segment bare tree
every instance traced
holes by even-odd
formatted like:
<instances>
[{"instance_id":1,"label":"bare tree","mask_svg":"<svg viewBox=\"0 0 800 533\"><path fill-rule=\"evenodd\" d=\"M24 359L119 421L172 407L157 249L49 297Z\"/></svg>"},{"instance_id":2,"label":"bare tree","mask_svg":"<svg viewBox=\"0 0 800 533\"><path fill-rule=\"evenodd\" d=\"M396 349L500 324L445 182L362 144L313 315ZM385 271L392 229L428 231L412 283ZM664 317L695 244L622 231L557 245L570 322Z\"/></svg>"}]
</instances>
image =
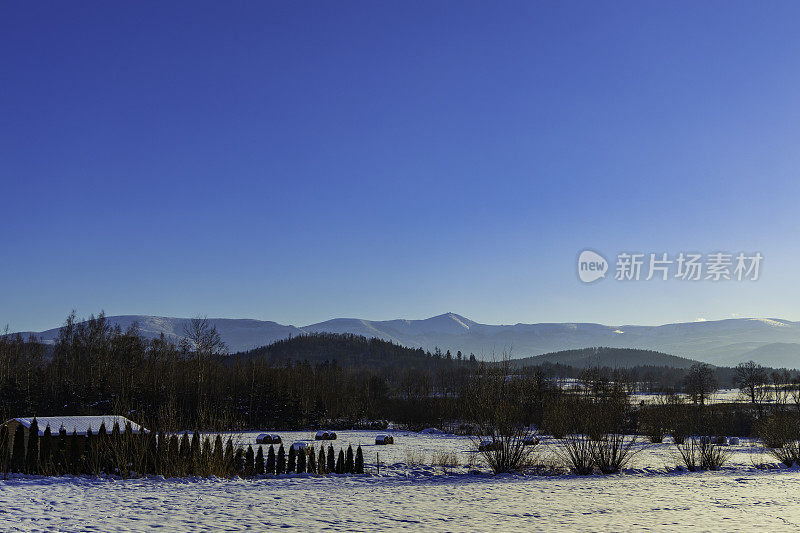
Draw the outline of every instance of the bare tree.
<instances>
[{"instance_id":1,"label":"bare tree","mask_svg":"<svg viewBox=\"0 0 800 533\"><path fill-rule=\"evenodd\" d=\"M517 376L512 376L509 359L505 353L502 362L490 365L481 364L473 376L468 391L470 417L478 423L480 436L472 441L476 449L495 473L519 471L528 466L534 448L539 442L533 430L524 424L524 410L521 392L522 382Z\"/></svg>"},{"instance_id":2,"label":"bare tree","mask_svg":"<svg viewBox=\"0 0 800 533\"><path fill-rule=\"evenodd\" d=\"M769 389L766 385L770 382L766 370L760 365L753 361L749 361L738 364L735 368L735 382L741 394L749 400L751 404L758 407L759 415L762 415L762 405L769 395Z\"/></svg>"},{"instance_id":3,"label":"bare tree","mask_svg":"<svg viewBox=\"0 0 800 533\"><path fill-rule=\"evenodd\" d=\"M185 324L183 330L184 336L182 343L185 349L194 355L196 361L197 379L197 397L198 411L202 411L203 401L204 369L208 362L227 352L227 348L215 326L210 322L206 316L198 316ZM198 422L202 417L198 416Z\"/></svg>"},{"instance_id":4,"label":"bare tree","mask_svg":"<svg viewBox=\"0 0 800 533\"><path fill-rule=\"evenodd\" d=\"M695 404L704 405L706 401L717 389L717 382L712 367L705 363L696 363L690 367L689 371L685 378L685 385L687 393Z\"/></svg>"}]
</instances>

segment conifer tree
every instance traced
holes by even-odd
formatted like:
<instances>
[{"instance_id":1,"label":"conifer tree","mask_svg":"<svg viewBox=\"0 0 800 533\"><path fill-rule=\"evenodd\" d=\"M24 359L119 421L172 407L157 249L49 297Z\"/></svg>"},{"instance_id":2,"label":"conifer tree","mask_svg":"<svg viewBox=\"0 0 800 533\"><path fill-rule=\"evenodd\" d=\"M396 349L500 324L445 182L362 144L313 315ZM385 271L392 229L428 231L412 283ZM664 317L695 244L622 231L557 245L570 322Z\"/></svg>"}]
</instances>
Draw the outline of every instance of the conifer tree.
<instances>
[{"instance_id":1,"label":"conifer tree","mask_svg":"<svg viewBox=\"0 0 800 533\"><path fill-rule=\"evenodd\" d=\"M276 474L279 475L284 474L286 470L286 461L284 448L282 444L281 444L278 451L277 455L276 466Z\"/></svg>"},{"instance_id":2,"label":"conifer tree","mask_svg":"<svg viewBox=\"0 0 800 533\"><path fill-rule=\"evenodd\" d=\"M168 475L180 475L180 446L177 434L172 434L169 440L167 457L168 455Z\"/></svg>"},{"instance_id":3,"label":"conifer tree","mask_svg":"<svg viewBox=\"0 0 800 533\"><path fill-rule=\"evenodd\" d=\"M333 446L329 445L327 456L327 467L326 469L328 473L333 473L336 471L335 466L335 458Z\"/></svg>"},{"instance_id":4,"label":"conifer tree","mask_svg":"<svg viewBox=\"0 0 800 533\"><path fill-rule=\"evenodd\" d=\"M112 446L118 446L121 441L121 432L119 424L116 419L112 427L111 436Z\"/></svg>"},{"instance_id":5,"label":"conifer tree","mask_svg":"<svg viewBox=\"0 0 800 533\"><path fill-rule=\"evenodd\" d=\"M190 472L191 468L191 447L188 435L185 431L181 437L179 451L180 461L181 475L185 475Z\"/></svg>"},{"instance_id":6,"label":"conifer tree","mask_svg":"<svg viewBox=\"0 0 800 533\"><path fill-rule=\"evenodd\" d=\"M345 466L345 473L351 474L355 472L354 457L352 446L348 444L348 448L346 453Z\"/></svg>"},{"instance_id":7,"label":"conifer tree","mask_svg":"<svg viewBox=\"0 0 800 533\"><path fill-rule=\"evenodd\" d=\"M54 456L55 467L58 474L62 474L73 473L69 463L69 457L67 453L67 432L63 425L62 425L59 430L56 450Z\"/></svg>"},{"instance_id":8,"label":"conifer tree","mask_svg":"<svg viewBox=\"0 0 800 533\"><path fill-rule=\"evenodd\" d=\"M0 472L4 477L8 470L10 462L9 443L9 434L7 426L0 426Z\"/></svg>"},{"instance_id":9,"label":"conifer tree","mask_svg":"<svg viewBox=\"0 0 800 533\"><path fill-rule=\"evenodd\" d=\"M72 436L69 442L69 456L68 460L63 462L69 462L69 472L75 475L79 475L83 470L82 462L81 458L83 453L84 439L78 437L76 428L74 428ZM66 433L65 428L63 433ZM59 435L62 434L60 430ZM59 436L59 442L61 439Z\"/></svg>"},{"instance_id":10,"label":"conifer tree","mask_svg":"<svg viewBox=\"0 0 800 533\"><path fill-rule=\"evenodd\" d=\"M242 476L244 468L244 454L241 448L237 447L234 457L234 466L233 468L235 476Z\"/></svg>"},{"instance_id":11,"label":"conifer tree","mask_svg":"<svg viewBox=\"0 0 800 533\"><path fill-rule=\"evenodd\" d=\"M311 446L308 456L308 464L307 473L317 474L316 457L315 451L313 446Z\"/></svg>"},{"instance_id":12,"label":"conifer tree","mask_svg":"<svg viewBox=\"0 0 800 533\"><path fill-rule=\"evenodd\" d=\"M167 438L163 430L159 430L156 445L157 449L155 469L155 474L164 474L164 468L166 467L168 460L168 453L169 447Z\"/></svg>"},{"instance_id":13,"label":"conifer tree","mask_svg":"<svg viewBox=\"0 0 800 533\"><path fill-rule=\"evenodd\" d=\"M224 455L224 465L225 475L230 476L234 475L234 450L231 438L227 439Z\"/></svg>"},{"instance_id":14,"label":"conifer tree","mask_svg":"<svg viewBox=\"0 0 800 533\"><path fill-rule=\"evenodd\" d=\"M86 473L96 475L99 473L99 450L98 441L99 437L93 434L91 426L87 427L87 439L86 446L87 450L86 469ZM64 455L65 465L69 458L66 456L66 430L62 427L64 434L65 447Z\"/></svg>"},{"instance_id":15,"label":"conifer tree","mask_svg":"<svg viewBox=\"0 0 800 533\"><path fill-rule=\"evenodd\" d=\"M253 476L254 468L254 451L252 445L248 445L248 447L245 455L244 466L244 475L249 478Z\"/></svg>"},{"instance_id":16,"label":"conifer tree","mask_svg":"<svg viewBox=\"0 0 800 533\"><path fill-rule=\"evenodd\" d=\"M341 448L340 450L335 467L335 471L337 474L341 474L345 473L345 461L344 452Z\"/></svg>"},{"instance_id":17,"label":"conifer tree","mask_svg":"<svg viewBox=\"0 0 800 533\"><path fill-rule=\"evenodd\" d=\"M303 448L297 451L297 473L306 473L307 461L306 452Z\"/></svg>"},{"instance_id":18,"label":"conifer tree","mask_svg":"<svg viewBox=\"0 0 800 533\"><path fill-rule=\"evenodd\" d=\"M193 434L191 439L189 465L190 473L197 474L198 472L200 462L201 450L200 436L198 431L196 429Z\"/></svg>"},{"instance_id":19,"label":"conifer tree","mask_svg":"<svg viewBox=\"0 0 800 533\"><path fill-rule=\"evenodd\" d=\"M26 455L27 463L26 468L27 473L32 474L38 473L39 445L39 433L38 424L36 418L34 417L28 430L28 439Z\"/></svg>"},{"instance_id":20,"label":"conifer tree","mask_svg":"<svg viewBox=\"0 0 800 533\"><path fill-rule=\"evenodd\" d=\"M222 475L224 470L223 465L224 464L223 459L224 458L223 451L223 446L221 436L218 434L215 439L214 444L212 464L212 472L216 475Z\"/></svg>"},{"instance_id":21,"label":"conifer tree","mask_svg":"<svg viewBox=\"0 0 800 533\"><path fill-rule=\"evenodd\" d=\"M210 437L206 436L203 442L202 448L199 461L200 467L198 474L204 476L210 475L210 469L212 462L212 454Z\"/></svg>"},{"instance_id":22,"label":"conifer tree","mask_svg":"<svg viewBox=\"0 0 800 533\"><path fill-rule=\"evenodd\" d=\"M102 422L98 431L97 440L97 459L100 471L104 473L110 473L108 454L109 456L109 440L104 422Z\"/></svg>"},{"instance_id":23,"label":"conifer tree","mask_svg":"<svg viewBox=\"0 0 800 533\"><path fill-rule=\"evenodd\" d=\"M267 460L265 465L266 473L270 475L275 475L276 471L276 462L274 446L270 445L268 452Z\"/></svg>"},{"instance_id":24,"label":"conifer tree","mask_svg":"<svg viewBox=\"0 0 800 533\"><path fill-rule=\"evenodd\" d=\"M145 473L149 475L153 475L157 473L157 467L159 455L156 432L152 431L147 434L147 439L145 465Z\"/></svg>"},{"instance_id":25,"label":"conifer tree","mask_svg":"<svg viewBox=\"0 0 800 533\"><path fill-rule=\"evenodd\" d=\"M51 475L53 471L52 450L52 436L49 423L45 428L40 445L39 458L40 472L45 475Z\"/></svg>"},{"instance_id":26,"label":"conifer tree","mask_svg":"<svg viewBox=\"0 0 800 533\"><path fill-rule=\"evenodd\" d=\"M11 472L22 473L25 469L25 455L24 432L23 426L19 425L16 430L14 435L13 446L11 461Z\"/></svg>"},{"instance_id":27,"label":"conifer tree","mask_svg":"<svg viewBox=\"0 0 800 533\"><path fill-rule=\"evenodd\" d=\"M289 446L288 459L287 472L294 473L296 469L296 452L294 446Z\"/></svg>"},{"instance_id":28,"label":"conifer tree","mask_svg":"<svg viewBox=\"0 0 800 533\"><path fill-rule=\"evenodd\" d=\"M132 426L130 421L126 421L122 437L123 453L123 458L125 462L132 462L135 451L135 442L137 437L133 433Z\"/></svg>"},{"instance_id":29,"label":"conifer tree","mask_svg":"<svg viewBox=\"0 0 800 533\"><path fill-rule=\"evenodd\" d=\"M259 445L255 458L254 469L254 475L259 476L264 475L265 471L265 463L263 450L263 446Z\"/></svg>"},{"instance_id":30,"label":"conifer tree","mask_svg":"<svg viewBox=\"0 0 800 533\"><path fill-rule=\"evenodd\" d=\"M325 455L324 446L321 446L319 453L318 460L318 473L323 476L326 472L326 459Z\"/></svg>"},{"instance_id":31,"label":"conifer tree","mask_svg":"<svg viewBox=\"0 0 800 533\"><path fill-rule=\"evenodd\" d=\"M355 474L364 474L364 462L362 449L360 445L357 448L355 458Z\"/></svg>"}]
</instances>

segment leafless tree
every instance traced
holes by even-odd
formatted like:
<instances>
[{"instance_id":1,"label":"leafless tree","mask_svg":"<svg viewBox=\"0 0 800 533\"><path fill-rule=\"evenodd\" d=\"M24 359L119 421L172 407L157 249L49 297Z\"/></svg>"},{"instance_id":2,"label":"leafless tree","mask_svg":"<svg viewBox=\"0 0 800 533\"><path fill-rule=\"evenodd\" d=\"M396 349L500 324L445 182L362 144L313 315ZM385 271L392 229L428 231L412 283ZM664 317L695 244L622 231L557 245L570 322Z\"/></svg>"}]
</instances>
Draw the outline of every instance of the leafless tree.
<instances>
[{"instance_id":1,"label":"leafless tree","mask_svg":"<svg viewBox=\"0 0 800 533\"><path fill-rule=\"evenodd\" d=\"M749 361L738 364L735 368L735 382L742 395L753 405L758 407L759 415L762 414L762 405L769 395L769 389L767 386L769 379L766 370L760 365L753 361Z\"/></svg>"},{"instance_id":2,"label":"leafless tree","mask_svg":"<svg viewBox=\"0 0 800 533\"><path fill-rule=\"evenodd\" d=\"M203 400L203 392L205 368L208 362L226 353L227 348L215 326L210 322L206 316L197 316L184 325L182 342L185 349L194 356L196 362L197 380L197 397L198 409L202 411L204 405Z\"/></svg>"},{"instance_id":3,"label":"leafless tree","mask_svg":"<svg viewBox=\"0 0 800 533\"><path fill-rule=\"evenodd\" d=\"M685 378L685 385L687 393L693 402L697 404L703 405L716 390L718 385L711 366L705 363L696 363L690 367L689 371Z\"/></svg>"}]
</instances>

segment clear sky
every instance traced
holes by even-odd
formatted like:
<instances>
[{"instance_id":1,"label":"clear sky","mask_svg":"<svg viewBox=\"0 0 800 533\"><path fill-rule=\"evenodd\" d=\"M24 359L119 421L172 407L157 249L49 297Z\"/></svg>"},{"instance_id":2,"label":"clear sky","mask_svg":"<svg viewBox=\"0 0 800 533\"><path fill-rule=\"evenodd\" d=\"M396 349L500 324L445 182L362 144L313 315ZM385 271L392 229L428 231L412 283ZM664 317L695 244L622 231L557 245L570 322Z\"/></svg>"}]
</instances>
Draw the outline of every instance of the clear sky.
<instances>
[{"instance_id":1,"label":"clear sky","mask_svg":"<svg viewBox=\"0 0 800 533\"><path fill-rule=\"evenodd\" d=\"M744 316L800 318L799 248L800 152L800 5L796 2L636 2L0 2L0 224L0 322L17 331L59 326L68 312L180 316L249 317L302 325L335 317L422 318L449 311L486 323L561 321L651 324ZM618 252L762 252L762 277L756 282L617 282L610 278L585 286L576 277L576 257L586 247L612 258Z\"/></svg>"}]
</instances>

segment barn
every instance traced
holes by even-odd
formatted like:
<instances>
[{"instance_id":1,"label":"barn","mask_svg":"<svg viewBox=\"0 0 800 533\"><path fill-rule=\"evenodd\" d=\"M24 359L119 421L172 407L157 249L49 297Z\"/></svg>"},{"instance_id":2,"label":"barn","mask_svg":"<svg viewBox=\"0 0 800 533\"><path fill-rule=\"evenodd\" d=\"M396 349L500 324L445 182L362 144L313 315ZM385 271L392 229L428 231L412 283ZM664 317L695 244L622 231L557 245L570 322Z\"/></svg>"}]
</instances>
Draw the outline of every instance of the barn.
<instances>
[{"instance_id":1,"label":"barn","mask_svg":"<svg viewBox=\"0 0 800 533\"><path fill-rule=\"evenodd\" d=\"M66 430L68 436L72 436L74 431L79 436L86 436L89 429L96 435L101 425L105 424L106 432L111 433L115 423L119 424L120 430L124 431L126 424L130 423L134 434L148 431L140 425L122 416L116 415L102 415L98 416L75 416L53 417L36 417L39 437L43 436L45 430L49 425L53 439L57 437L62 427ZM15 433L20 426L24 430L25 444L27 448L28 431L35 417L27 417L23 418L12 418L1 425L8 428L9 441L9 450L12 445Z\"/></svg>"}]
</instances>

